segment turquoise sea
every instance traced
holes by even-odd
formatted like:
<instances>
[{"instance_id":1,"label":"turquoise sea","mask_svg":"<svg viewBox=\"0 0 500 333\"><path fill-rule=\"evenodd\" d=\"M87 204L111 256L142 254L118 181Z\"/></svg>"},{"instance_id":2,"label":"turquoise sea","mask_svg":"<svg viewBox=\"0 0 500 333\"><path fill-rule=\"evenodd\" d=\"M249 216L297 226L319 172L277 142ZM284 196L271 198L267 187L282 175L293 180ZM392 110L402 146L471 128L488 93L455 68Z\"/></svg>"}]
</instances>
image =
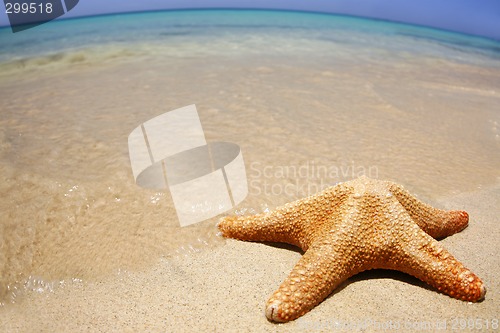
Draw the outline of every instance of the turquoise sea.
<instances>
[{"instance_id":1,"label":"turquoise sea","mask_svg":"<svg viewBox=\"0 0 500 333\"><path fill-rule=\"evenodd\" d=\"M233 42L256 35L263 36L279 35L335 43L353 44L362 43L366 46L392 47L396 50L411 52L416 55L428 55L433 52L444 52L447 48L460 52L467 52L489 57L498 58L500 51L500 42L477 37L417 26L346 16L316 13L252 10L178 10L172 11L144 12L58 20L14 35L8 27L0 28L1 47L0 62L6 62L45 55L62 54L110 44L126 46L137 44L150 43L154 44L171 43L181 39L197 40L203 43L204 39L223 38L231 36L238 39ZM406 43L393 45L379 45L381 35L396 39L406 37ZM420 48L421 43L435 44L436 49ZM291 45L275 45L275 51L280 49ZM250 51L271 52L271 50L259 49ZM301 45L295 45L299 50Z\"/></svg>"}]
</instances>

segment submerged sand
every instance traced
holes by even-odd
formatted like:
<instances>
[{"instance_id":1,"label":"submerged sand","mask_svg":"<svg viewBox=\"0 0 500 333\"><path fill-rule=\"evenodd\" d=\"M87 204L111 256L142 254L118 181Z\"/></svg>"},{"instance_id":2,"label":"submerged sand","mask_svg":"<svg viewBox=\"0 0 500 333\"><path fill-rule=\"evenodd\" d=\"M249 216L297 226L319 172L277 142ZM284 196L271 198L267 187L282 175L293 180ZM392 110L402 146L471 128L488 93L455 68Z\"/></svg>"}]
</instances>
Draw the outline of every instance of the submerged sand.
<instances>
[{"instance_id":1,"label":"submerged sand","mask_svg":"<svg viewBox=\"0 0 500 333\"><path fill-rule=\"evenodd\" d=\"M303 48L287 53L239 53L230 48L234 40L213 45L213 53L180 52L194 46L183 44L169 50L136 46L131 52L110 49L103 53L89 50L48 59L4 65L0 74L0 195L0 226L3 237L0 249L0 329L10 331L192 331L204 329L212 331L370 331L400 329L429 330L461 328L464 320L474 320L474 328L481 329L498 321L500 274L497 220L500 194L499 151L500 64L493 58L450 50L454 57L414 55L389 49L388 40L379 47L303 41ZM397 272L373 271L354 276L311 312L290 324L272 324L264 318L264 303L287 275L301 254L293 248L220 239L216 234L217 217L186 228L179 227L169 192L140 189L134 183L128 158L127 136L137 125L161 113L196 102L207 141L232 141L242 148L249 184L249 196L237 209L263 210L312 194L329 185L363 175L396 181L427 202L441 208L466 210L471 217L469 228L442 241L446 248L487 283L488 292L484 301L473 305L444 296L415 279ZM269 37L247 41L248 50L280 44Z\"/></svg>"}]
</instances>

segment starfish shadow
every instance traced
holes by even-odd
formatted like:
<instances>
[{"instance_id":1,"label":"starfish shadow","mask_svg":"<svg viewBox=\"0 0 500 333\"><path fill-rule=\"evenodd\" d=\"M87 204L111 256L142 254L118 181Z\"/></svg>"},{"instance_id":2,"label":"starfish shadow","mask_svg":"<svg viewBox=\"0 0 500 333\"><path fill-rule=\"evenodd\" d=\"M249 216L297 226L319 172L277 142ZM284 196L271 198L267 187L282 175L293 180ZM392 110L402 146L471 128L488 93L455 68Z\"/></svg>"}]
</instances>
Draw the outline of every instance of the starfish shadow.
<instances>
[{"instance_id":1,"label":"starfish shadow","mask_svg":"<svg viewBox=\"0 0 500 333\"><path fill-rule=\"evenodd\" d=\"M351 277L345 281L347 284L353 283L364 280L370 280L375 279L379 280L384 279L389 279L410 284L415 286L422 287L426 289L435 291L435 289L428 285L424 282L408 274L396 270L382 269L374 269L361 272Z\"/></svg>"},{"instance_id":2,"label":"starfish shadow","mask_svg":"<svg viewBox=\"0 0 500 333\"><path fill-rule=\"evenodd\" d=\"M258 242L275 248L290 250L291 251L293 251L302 255L305 253L303 250L296 246L289 244L285 243L271 242L264 241L262 242Z\"/></svg>"}]
</instances>

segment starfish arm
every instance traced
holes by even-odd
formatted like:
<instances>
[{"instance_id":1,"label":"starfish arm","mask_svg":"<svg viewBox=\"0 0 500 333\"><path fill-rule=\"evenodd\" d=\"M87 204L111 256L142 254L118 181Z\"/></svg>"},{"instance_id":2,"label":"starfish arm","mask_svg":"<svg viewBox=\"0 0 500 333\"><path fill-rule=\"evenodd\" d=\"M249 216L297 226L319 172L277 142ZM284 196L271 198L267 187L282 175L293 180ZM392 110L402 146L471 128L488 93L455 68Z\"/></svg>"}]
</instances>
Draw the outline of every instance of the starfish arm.
<instances>
[{"instance_id":1,"label":"starfish arm","mask_svg":"<svg viewBox=\"0 0 500 333\"><path fill-rule=\"evenodd\" d=\"M402 244L402 250L389 268L399 270L414 276L432 286L443 293L460 300L475 302L483 299L486 293L486 289L481 279L474 274L455 258L437 241L422 231L415 227L414 234L410 241Z\"/></svg>"},{"instance_id":2,"label":"starfish arm","mask_svg":"<svg viewBox=\"0 0 500 333\"><path fill-rule=\"evenodd\" d=\"M263 241L282 242L295 245L306 251L313 237L313 230L317 230L320 226L327 222L332 211L336 209L345 198L345 195L339 194L339 188L335 188L331 187L323 192L313 196L284 205L271 212L249 216L229 216L224 218L219 222L218 227L224 237L228 237L248 241Z\"/></svg>"},{"instance_id":3,"label":"starfish arm","mask_svg":"<svg viewBox=\"0 0 500 333\"><path fill-rule=\"evenodd\" d=\"M283 242L295 245L300 246L298 230L287 223L287 218L282 214L275 210L274 212L249 216L229 216L224 218L219 222L218 227L224 237L233 238L246 241L262 241Z\"/></svg>"},{"instance_id":4,"label":"starfish arm","mask_svg":"<svg viewBox=\"0 0 500 333\"><path fill-rule=\"evenodd\" d=\"M345 259L346 253L332 250L332 248L340 249L340 246L318 246L314 244L305 253L293 269L287 278L273 294L267 302L265 313L267 318L272 321L279 322L285 322L293 320L301 316L306 313L326 298L338 285L357 272L353 270L352 265Z\"/></svg>"},{"instance_id":5,"label":"starfish arm","mask_svg":"<svg viewBox=\"0 0 500 333\"><path fill-rule=\"evenodd\" d=\"M413 220L417 223L419 227L431 236L435 238L441 238L449 236L462 230L467 227L469 218L467 212L463 211L448 211L435 208L420 201L413 196L400 185L390 182L386 182L391 192L406 210L410 215Z\"/></svg>"}]
</instances>

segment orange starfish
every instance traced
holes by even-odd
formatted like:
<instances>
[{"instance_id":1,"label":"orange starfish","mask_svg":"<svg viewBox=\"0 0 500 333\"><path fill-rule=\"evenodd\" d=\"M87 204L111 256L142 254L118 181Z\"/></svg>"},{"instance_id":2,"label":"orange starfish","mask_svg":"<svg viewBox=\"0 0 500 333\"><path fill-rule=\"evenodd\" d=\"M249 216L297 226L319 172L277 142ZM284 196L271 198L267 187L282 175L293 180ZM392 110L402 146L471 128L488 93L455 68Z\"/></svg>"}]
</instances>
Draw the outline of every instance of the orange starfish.
<instances>
[{"instance_id":1,"label":"orange starfish","mask_svg":"<svg viewBox=\"0 0 500 333\"><path fill-rule=\"evenodd\" d=\"M305 253L279 288L268 300L265 313L269 320L280 322L290 321L300 317L326 298L338 285L348 278L362 271L377 268L398 270L412 275L451 297L467 301L478 301L484 297L486 290L482 281L465 267L447 251L433 238L442 238L463 230L468 225L468 214L464 211L446 211L437 209L421 202L411 195L401 186L395 183L362 178L339 184L313 196L284 205L272 212L250 216L228 217L222 219L218 226L223 236L250 241L267 241L288 243L300 247Z\"/></svg>"}]
</instances>

